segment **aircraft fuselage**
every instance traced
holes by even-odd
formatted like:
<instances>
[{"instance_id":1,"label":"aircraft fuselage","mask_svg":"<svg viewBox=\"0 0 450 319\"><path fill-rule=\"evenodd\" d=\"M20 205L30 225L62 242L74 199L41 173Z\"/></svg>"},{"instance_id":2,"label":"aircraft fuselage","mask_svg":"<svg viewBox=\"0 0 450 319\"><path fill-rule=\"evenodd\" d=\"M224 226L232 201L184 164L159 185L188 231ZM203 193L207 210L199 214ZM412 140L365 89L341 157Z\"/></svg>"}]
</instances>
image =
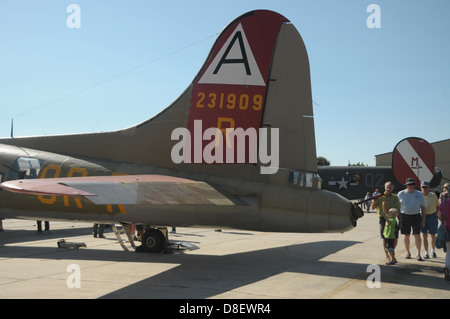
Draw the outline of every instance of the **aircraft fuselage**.
<instances>
[{"instance_id":1,"label":"aircraft fuselage","mask_svg":"<svg viewBox=\"0 0 450 319\"><path fill-rule=\"evenodd\" d=\"M322 189L338 193L348 199L361 199L365 197L368 192L371 196L377 188L381 192L383 192L385 183L390 181L394 184L394 188L396 193L406 187L403 184L399 183L395 177L391 166L386 166L369 167L361 166L342 166L338 167L328 166L318 166L318 172L322 180ZM430 187L437 187L440 183L442 178L442 174L439 169L438 169L430 183Z\"/></svg>"},{"instance_id":2,"label":"aircraft fuselage","mask_svg":"<svg viewBox=\"0 0 450 319\"><path fill-rule=\"evenodd\" d=\"M116 204L96 205L82 197L49 195L17 194L4 191L0 192L0 217L23 218L37 220L74 220L109 223L117 222L152 225L211 227L233 228L260 231L287 232L309 232L344 231L354 227L356 218L349 213L353 210L355 216L360 217L348 201L337 194L303 185L300 177L303 173L305 182L307 173L313 182L313 173L296 172L281 168L277 174L262 176L256 173L255 178L234 178L177 171L149 166L69 156L8 145L0 144L0 173L3 177L2 181L21 179L74 177L147 174L162 174L204 181L217 186L235 199L233 205L216 205L162 204L158 205L134 204ZM293 179L294 172L297 178ZM149 198L153 195L147 194Z\"/></svg>"}]
</instances>

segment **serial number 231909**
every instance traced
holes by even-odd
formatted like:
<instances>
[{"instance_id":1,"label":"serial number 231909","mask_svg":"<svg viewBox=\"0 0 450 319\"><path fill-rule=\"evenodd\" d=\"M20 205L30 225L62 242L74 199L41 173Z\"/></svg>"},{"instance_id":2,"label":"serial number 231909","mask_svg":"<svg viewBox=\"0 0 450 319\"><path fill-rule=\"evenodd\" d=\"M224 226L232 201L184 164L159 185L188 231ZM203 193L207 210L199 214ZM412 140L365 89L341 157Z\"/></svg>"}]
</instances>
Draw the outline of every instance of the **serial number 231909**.
<instances>
[{"instance_id":1,"label":"serial number 231909","mask_svg":"<svg viewBox=\"0 0 450 319\"><path fill-rule=\"evenodd\" d=\"M237 108L241 110L246 110L250 108L256 111L261 111L263 104L263 97L261 94L257 94L250 96L247 94L221 93L219 94L215 93L211 93L207 94L204 92L199 92L197 95L198 99L196 103L196 108L204 108L205 106L211 109L217 108L221 109L226 108L232 110Z\"/></svg>"}]
</instances>

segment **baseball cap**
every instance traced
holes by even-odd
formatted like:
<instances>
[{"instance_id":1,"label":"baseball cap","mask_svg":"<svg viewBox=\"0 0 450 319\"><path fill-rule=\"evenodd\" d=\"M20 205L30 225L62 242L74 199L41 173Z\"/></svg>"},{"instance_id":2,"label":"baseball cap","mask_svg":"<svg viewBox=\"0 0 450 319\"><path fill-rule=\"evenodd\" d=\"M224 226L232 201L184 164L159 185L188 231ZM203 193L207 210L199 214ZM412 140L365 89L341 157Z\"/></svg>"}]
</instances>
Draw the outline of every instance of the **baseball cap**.
<instances>
[{"instance_id":1,"label":"baseball cap","mask_svg":"<svg viewBox=\"0 0 450 319\"><path fill-rule=\"evenodd\" d=\"M415 184L415 180L412 178L407 178L405 184L406 185L408 185Z\"/></svg>"},{"instance_id":2,"label":"baseball cap","mask_svg":"<svg viewBox=\"0 0 450 319\"><path fill-rule=\"evenodd\" d=\"M429 187L429 182L424 181L421 183L421 187Z\"/></svg>"}]
</instances>

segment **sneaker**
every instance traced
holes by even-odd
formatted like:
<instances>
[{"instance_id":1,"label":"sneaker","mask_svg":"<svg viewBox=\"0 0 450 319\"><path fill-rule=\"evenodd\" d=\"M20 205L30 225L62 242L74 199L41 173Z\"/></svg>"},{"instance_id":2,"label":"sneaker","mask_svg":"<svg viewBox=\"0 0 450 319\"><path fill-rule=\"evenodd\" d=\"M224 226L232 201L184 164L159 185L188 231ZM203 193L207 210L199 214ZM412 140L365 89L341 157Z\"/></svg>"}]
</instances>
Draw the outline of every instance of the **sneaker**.
<instances>
[{"instance_id":1,"label":"sneaker","mask_svg":"<svg viewBox=\"0 0 450 319\"><path fill-rule=\"evenodd\" d=\"M423 261L422 257L419 255L416 257L417 261Z\"/></svg>"},{"instance_id":2,"label":"sneaker","mask_svg":"<svg viewBox=\"0 0 450 319\"><path fill-rule=\"evenodd\" d=\"M435 252L433 252L432 255L433 258L437 258L437 256Z\"/></svg>"},{"instance_id":3,"label":"sneaker","mask_svg":"<svg viewBox=\"0 0 450 319\"><path fill-rule=\"evenodd\" d=\"M425 259L429 259L430 257L428 253L429 252L426 252L424 257Z\"/></svg>"}]
</instances>

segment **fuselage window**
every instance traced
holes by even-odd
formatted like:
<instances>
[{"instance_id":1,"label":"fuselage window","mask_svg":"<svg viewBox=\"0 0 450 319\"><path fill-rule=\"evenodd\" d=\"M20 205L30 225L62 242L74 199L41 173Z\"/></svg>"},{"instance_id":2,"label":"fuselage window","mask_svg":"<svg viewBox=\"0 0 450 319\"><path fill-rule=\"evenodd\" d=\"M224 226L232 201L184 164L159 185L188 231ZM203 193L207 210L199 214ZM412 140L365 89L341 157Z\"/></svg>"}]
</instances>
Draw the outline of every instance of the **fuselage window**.
<instances>
[{"instance_id":1,"label":"fuselage window","mask_svg":"<svg viewBox=\"0 0 450 319\"><path fill-rule=\"evenodd\" d=\"M311 172L299 171L290 171L288 179L288 183L291 185L295 186L304 187L310 188L321 189L322 185L322 180L319 175L319 174Z\"/></svg>"},{"instance_id":2,"label":"fuselage window","mask_svg":"<svg viewBox=\"0 0 450 319\"><path fill-rule=\"evenodd\" d=\"M9 180L24 179L29 179L38 178L42 165L44 161L39 160L35 158L19 157L14 162L12 166L9 171L7 179Z\"/></svg>"}]
</instances>

